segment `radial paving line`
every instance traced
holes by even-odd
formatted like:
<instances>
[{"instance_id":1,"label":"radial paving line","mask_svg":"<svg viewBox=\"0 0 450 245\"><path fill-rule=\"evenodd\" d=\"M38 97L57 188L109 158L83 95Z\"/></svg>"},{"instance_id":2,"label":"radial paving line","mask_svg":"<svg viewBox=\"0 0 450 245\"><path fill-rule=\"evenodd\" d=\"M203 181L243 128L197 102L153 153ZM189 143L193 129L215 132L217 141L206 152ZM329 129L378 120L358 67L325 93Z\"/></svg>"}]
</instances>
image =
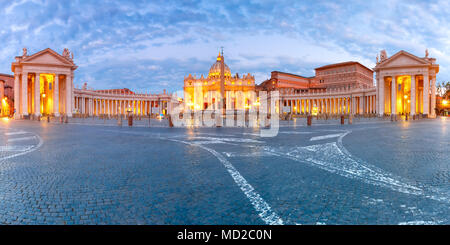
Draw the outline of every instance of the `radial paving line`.
<instances>
[{"instance_id":1,"label":"radial paving line","mask_svg":"<svg viewBox=\"0 0 450 245\"><path fill-rule=\"evenodd\" d=\"M4 134L7 136L21 134L25 134L28 132L22 131L18 131L16 132L9 132Z\"/></svg>"},{"instance_id":2,"label":"radial paving line","mask_svg":"<svg viewBox=\"0 0 450 245\"><path fill-rule=\"evenodd\" d=\"M25 140L31 140L37 138L34 136L30 136L30 137L14 138L8 139L8 142L22 141Z\"/></svg>"},{"instance_id":3,"label":"radial paving line","mask_svg":"<svg viewBox=\"0 0 450 245\"><path fill-rule=\"evenodd\" d=\"M313 141L326 139L338 137L343 135L341 134L330 134L328 135L319 136L313 137L309 140L312 141Z\"/></svg>"},{"instance_id":4,"label":"radial paving line","mask_svg":"<svg viewBox=\"0 0 450 245\"><path fill-rule=\"evenodd\" d=\"M225 167L235 182L240 188L244 193L250 201L260 217L266 224L273 225L283 225L283 220L273 211L269 205L255 190L238 171L226 158L216 151L212 149L199 144L196 144L184 141L172 139L167 139L172 141L186 144L199 147L209 152L215 156Z\"/></svg>"},{"instance_id":5,"label":"radial paving line","mask_svg":"<svg viewBox=\"0 0 450 245\"><path fill-rule=\"evenodd\" d=\"M212 149L199 144L178 140L173 138L161 137L161 134L155 134L153 133L147 134L132 132L126 132L114 130L102 130L111 132L131 134L142 136L144 135L149 136L154 136L154 139L167 140L171 141L199 147L209 152L215 156L222 163L229 173L235 182L244 193L249 200L260 217L266 224L271 225L283 225L284 223L282 219L275 213L269 205L255 190L238 171L225 157L216 151Z\"/></svg>"},{"instance_id":6,"label":"radial paving line","mask_svg":"<svg viewBox=\"0 0 450 245\"><path fill-rule=\"evenodd\" d=\"M7 156L0 158L0 162L1 161L15 157L29 153L30 153L38 149L42 146L44 141L42 139L39 135L35 134L34 135L34 136L28 138L37 139L39 141L37 145L34 147L28 150L22 151L22 152ZM7 149L6 147L5 149Z\"/></svg>"}]
</instances>

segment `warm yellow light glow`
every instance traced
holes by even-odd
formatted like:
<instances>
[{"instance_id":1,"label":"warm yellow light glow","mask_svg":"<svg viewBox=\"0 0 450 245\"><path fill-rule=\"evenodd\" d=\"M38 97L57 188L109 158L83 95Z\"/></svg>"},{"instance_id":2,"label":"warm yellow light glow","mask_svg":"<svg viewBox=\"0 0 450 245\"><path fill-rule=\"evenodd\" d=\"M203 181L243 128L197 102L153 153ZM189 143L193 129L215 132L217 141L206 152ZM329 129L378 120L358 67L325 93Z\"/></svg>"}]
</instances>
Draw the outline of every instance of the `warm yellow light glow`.
<instances>
[{"instance_id":1,"label":"warm yellow light glow","mask_svg":"<svg viewBox=\"0 0 450 245\"><path fill-rule=\"evenodd\" d=\"M43 98L47 97L46 96L45 92L43 95Z\"/></svg>"},{"instance_id":2,"label":"warm yellow light glow","mask_svg":"<svg viewBox=\"0 0 450 245\"><path fill-rule=\"evenodd\" d=\"M449 101L447 100L443 100L442 103L445 107L447 105Z\"/></svg>"},{"instance_id":3,"label":"warm yellow light glow","mask_svg":"<svg viewBox=\"0 0 450 245\"><path fill-rule=\"evenodd\" d=\"M408 96L406 95L404 95L404 97L406 100Z\"/></svg>"},{"instance_id":4,"label":"warm yellow light glow","mask_svg":"<svg viewBox=\"0 0 450 245\"><path fill-rule=\"evenodd\" d=\"M316 106L315 105L312 109L312 114L313 116L317 116L318 112L318 107Z\"/></svg>"},{"instance_id":5,"label":"warm yellow light glow","mask_svg":"<svg viewBox=\"0 0 450 245\"><path fill-rule=\"evenodd\" d=\"M8 122L9 120L9 118L7 117L3 117L3 119L2 117L3 121Z\"/></svg>"}]
</instances>

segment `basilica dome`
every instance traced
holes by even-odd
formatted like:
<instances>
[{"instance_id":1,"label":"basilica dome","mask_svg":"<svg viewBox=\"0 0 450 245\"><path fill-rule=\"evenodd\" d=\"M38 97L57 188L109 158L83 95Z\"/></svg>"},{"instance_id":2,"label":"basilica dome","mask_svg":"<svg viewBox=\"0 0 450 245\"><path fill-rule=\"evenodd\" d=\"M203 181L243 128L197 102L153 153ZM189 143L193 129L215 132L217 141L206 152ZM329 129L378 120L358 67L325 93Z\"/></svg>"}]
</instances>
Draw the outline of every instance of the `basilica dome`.
<instances>
[{"instance_id":1,"label":"basilica dome","mask_svg":"<svg viewBox=\"0 0 450 245\"><path fill-rule=\"evenodd\" d=\"M220 76L221 68L221 59L223 59L223 57L219 52L219 54L216 61L211 67L209 71L208 77L218 77ZM224 75L225 77L229 77L231 76L231 72L229 67L224 62Z\"/></svg>"}]
</instances>

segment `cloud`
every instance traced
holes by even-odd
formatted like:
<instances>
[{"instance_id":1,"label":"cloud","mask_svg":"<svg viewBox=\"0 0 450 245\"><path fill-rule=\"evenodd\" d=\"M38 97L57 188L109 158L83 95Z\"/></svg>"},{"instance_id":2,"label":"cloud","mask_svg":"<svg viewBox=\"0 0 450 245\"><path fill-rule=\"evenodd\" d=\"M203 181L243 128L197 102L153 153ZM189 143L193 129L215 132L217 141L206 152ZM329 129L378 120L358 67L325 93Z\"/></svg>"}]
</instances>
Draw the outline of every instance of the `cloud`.
<instances>
[{"instance_id":1,"label":"cloud","mask_svg":"<svg viewBox=\"0 0 450 245\"><path fill-rule=\"evenodd\" d=\"M95 88L107 88L126 87L138 90L160 91L164 89L175 91L182 88L183 78L189 74L206 75L222 45L225 50L225 59L233 73L254 74L258 84L268 78L273 69L308 76L314 75L314 68L325 64L353 60L373 68L377 53L385 48L390 56L402 49L423 57L426 47L441 66L438 80L450 80L450 71L444 68L450 64L450 32L449 21L450 3L446 1L425 2L419 1L336 1L332 2L318 1L221 1L217 0L199 1L174 1L170 0L140 1L90 1L26 0L0 3L6 18L0 18L0 26L7 27L0 30L1 45L0 50L0 72L8 73L14 56L19 55L25 45L31 54L49 47L60 53L67 46L75 55L75 61L79 67L75 74L75 83L79 86L85 82Z\"/></svg>"}]
</instances>

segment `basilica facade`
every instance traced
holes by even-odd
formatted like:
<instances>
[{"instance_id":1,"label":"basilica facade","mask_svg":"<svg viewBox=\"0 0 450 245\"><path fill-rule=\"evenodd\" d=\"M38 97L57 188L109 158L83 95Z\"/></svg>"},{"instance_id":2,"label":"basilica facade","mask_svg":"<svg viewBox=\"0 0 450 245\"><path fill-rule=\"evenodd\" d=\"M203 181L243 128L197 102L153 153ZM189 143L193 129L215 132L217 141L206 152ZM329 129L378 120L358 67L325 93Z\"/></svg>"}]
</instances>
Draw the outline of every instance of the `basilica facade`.
<instances>
[{"instance_id":1,"label":"basilica facade","mask_svg":"<svg viewBox=\"0 0 450 245\"><path fill-rule=\"evenodd\" d=\"M185 110L194 110L192 111L209 109L214 110L219 108L221 99L223 97L223 109L228 110L238 110L249 109L256 102L255 89L255 78L250 74L244 75L241 77L237 73L233 76L230 69L224 60L223 54L219 53L215 62L211 67L206 78L202 75L198 78L190 74L184 78L184 96Z\"/></svg>"}]
</instances>

